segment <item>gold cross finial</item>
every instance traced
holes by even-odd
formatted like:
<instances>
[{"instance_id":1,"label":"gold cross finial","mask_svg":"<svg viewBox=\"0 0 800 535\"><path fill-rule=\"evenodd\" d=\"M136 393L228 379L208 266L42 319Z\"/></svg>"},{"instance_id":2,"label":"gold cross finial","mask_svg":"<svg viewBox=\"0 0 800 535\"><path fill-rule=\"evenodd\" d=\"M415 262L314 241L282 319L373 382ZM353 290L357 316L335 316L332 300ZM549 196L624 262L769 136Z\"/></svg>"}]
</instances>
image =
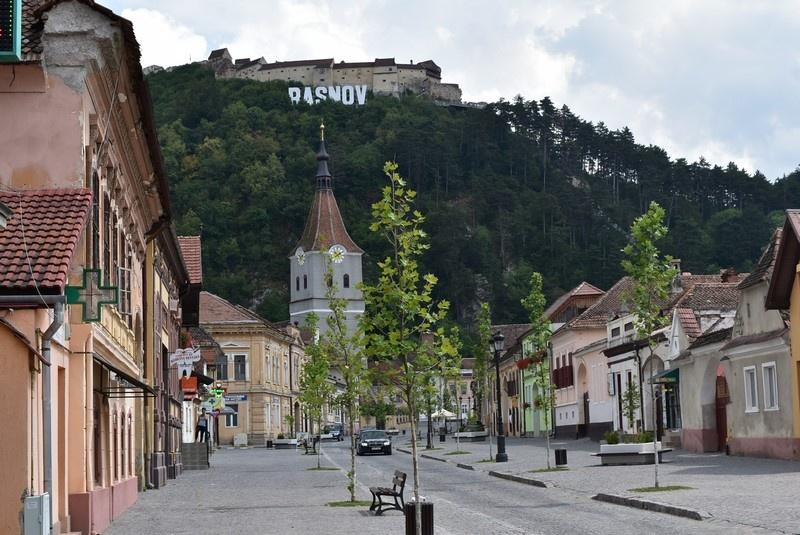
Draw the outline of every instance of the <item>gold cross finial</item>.
<instances>
[{"instance_id":1,"label":"gold cross finial","mask_svg":"<svg viewBox=\"0 0 800 535\"><path fill-rule=\"evenodd\" d=\"M321 141L324 141L324 134L325 128L324 121L322 121L320 125L320 135Z\"/></svg>"}]
</instances>

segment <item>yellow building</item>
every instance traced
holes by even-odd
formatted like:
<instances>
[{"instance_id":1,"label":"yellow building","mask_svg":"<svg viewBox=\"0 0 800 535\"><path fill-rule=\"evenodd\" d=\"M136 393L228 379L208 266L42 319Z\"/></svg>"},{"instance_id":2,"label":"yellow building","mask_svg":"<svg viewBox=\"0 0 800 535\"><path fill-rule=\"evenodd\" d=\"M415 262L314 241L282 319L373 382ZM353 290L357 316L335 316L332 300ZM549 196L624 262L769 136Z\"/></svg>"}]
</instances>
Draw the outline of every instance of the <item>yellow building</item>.
<instances>
[{"instance_id":1,"label":"yellow building","mask_svg":"<svg viewBox=\"0 0 800 535\"><path fill-rule=\"evenodd\" d=\"M204 363L204 374L213 378L226 389L225 402L232 413L217 416L217 425L220 444L231 444L246 437L248 445L264 446L267 439L277 438L277 434L308 430L298 401L300 374L305 357L304 345L298 329L290 325L284 328L277 327L248 309L231 303L209 292L202 292L200 296L200 324L217 342L224 354L214 363ZM293 427L288 424L293 419Z\"/></svg>"}]
</instances>

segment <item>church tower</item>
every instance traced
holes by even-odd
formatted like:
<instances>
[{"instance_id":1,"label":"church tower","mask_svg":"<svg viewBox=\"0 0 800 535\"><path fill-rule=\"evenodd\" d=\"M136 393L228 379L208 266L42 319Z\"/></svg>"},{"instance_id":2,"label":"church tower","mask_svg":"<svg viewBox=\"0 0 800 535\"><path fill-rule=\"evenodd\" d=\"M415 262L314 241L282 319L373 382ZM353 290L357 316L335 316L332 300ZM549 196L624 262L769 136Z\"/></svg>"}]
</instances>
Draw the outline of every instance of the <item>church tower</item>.
<instances>
[{"instance_id":1,"label":"church tower","mask_svg":"<svg viewBox=\"0 0 800 535\"><path fill-rule=\"evenodd\" d=\"M324 125L321 125L320 147L317 156L316 189L303 234L290 257L290 320L303 326L309 313L314 312L318 316L320 333L327 330L326 318L330 315L329 301L326 297L326 255L330 260L333 271L333 280L338 288L338 297L347 299L346 316L348 328L351 333L356 329L360 316L364 311L363 293L356 287L362 282L362 258L363 250L358 247L348 234L341 216L332 188L333 179L328 167L329 156L326 150L324 136Z\"/></svg>"}]
</instances>

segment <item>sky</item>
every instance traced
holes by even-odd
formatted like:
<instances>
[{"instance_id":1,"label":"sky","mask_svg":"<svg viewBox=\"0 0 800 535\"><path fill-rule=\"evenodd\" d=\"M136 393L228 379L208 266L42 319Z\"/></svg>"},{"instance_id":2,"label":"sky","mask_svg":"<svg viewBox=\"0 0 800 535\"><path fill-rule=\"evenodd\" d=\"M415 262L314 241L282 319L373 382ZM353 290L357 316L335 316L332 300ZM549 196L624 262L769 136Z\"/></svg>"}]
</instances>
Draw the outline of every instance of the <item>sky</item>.
<instances>
[{"instance_id":1,"label":"sky","mask_svg":"<svg viewBox=\"0 0 800 535\"><path fill-rule=\"evenodd\" d=\"M751 172L758 170L775 180L800 166L800 3L795 0L747 1L714 0L624 1L543 0L478 2L474 1L310 0L99 0L132 22L142 49L142 65L177 65L205 59L212 49L227 47L234 57L263 57L268 61L333 57L338 61L366 61L378 57L393 57L403 62L433 59L442 69L442 81L460 84L465 101L491 101L518 96L538 100L547 95L558 105L565 104L580 117L613 128L630 127L638 143L660 145L673 157L694 161L702 156L712 164L726 165L731 161Z\"/></svg>"}]
</instances>

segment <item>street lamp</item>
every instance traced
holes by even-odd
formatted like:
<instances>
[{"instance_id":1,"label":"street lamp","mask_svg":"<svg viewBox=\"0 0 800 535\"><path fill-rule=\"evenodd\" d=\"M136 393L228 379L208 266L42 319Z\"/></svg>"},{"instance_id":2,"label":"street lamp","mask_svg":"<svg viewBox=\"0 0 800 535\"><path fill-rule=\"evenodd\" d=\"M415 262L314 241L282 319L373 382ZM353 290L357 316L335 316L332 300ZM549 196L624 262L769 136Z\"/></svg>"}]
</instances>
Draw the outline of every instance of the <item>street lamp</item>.
<instances>
[{"instance_id":1,"label":"street lamp","mask_svg":"<svg viewBox=\"0 0 800 535\"><path fill-rule=\"evenodd\" d=\"M494 360L496 376L496 393L497 415L497 453L495 459L496 462L508 462L508 457L505 450L505 437L503 433L503 426L501 400L501 386L499 364L500 353L504 350L504 336L499 330L493 335L492 342L492 346L494 353Z\"/></svg>"}]
</instances>

